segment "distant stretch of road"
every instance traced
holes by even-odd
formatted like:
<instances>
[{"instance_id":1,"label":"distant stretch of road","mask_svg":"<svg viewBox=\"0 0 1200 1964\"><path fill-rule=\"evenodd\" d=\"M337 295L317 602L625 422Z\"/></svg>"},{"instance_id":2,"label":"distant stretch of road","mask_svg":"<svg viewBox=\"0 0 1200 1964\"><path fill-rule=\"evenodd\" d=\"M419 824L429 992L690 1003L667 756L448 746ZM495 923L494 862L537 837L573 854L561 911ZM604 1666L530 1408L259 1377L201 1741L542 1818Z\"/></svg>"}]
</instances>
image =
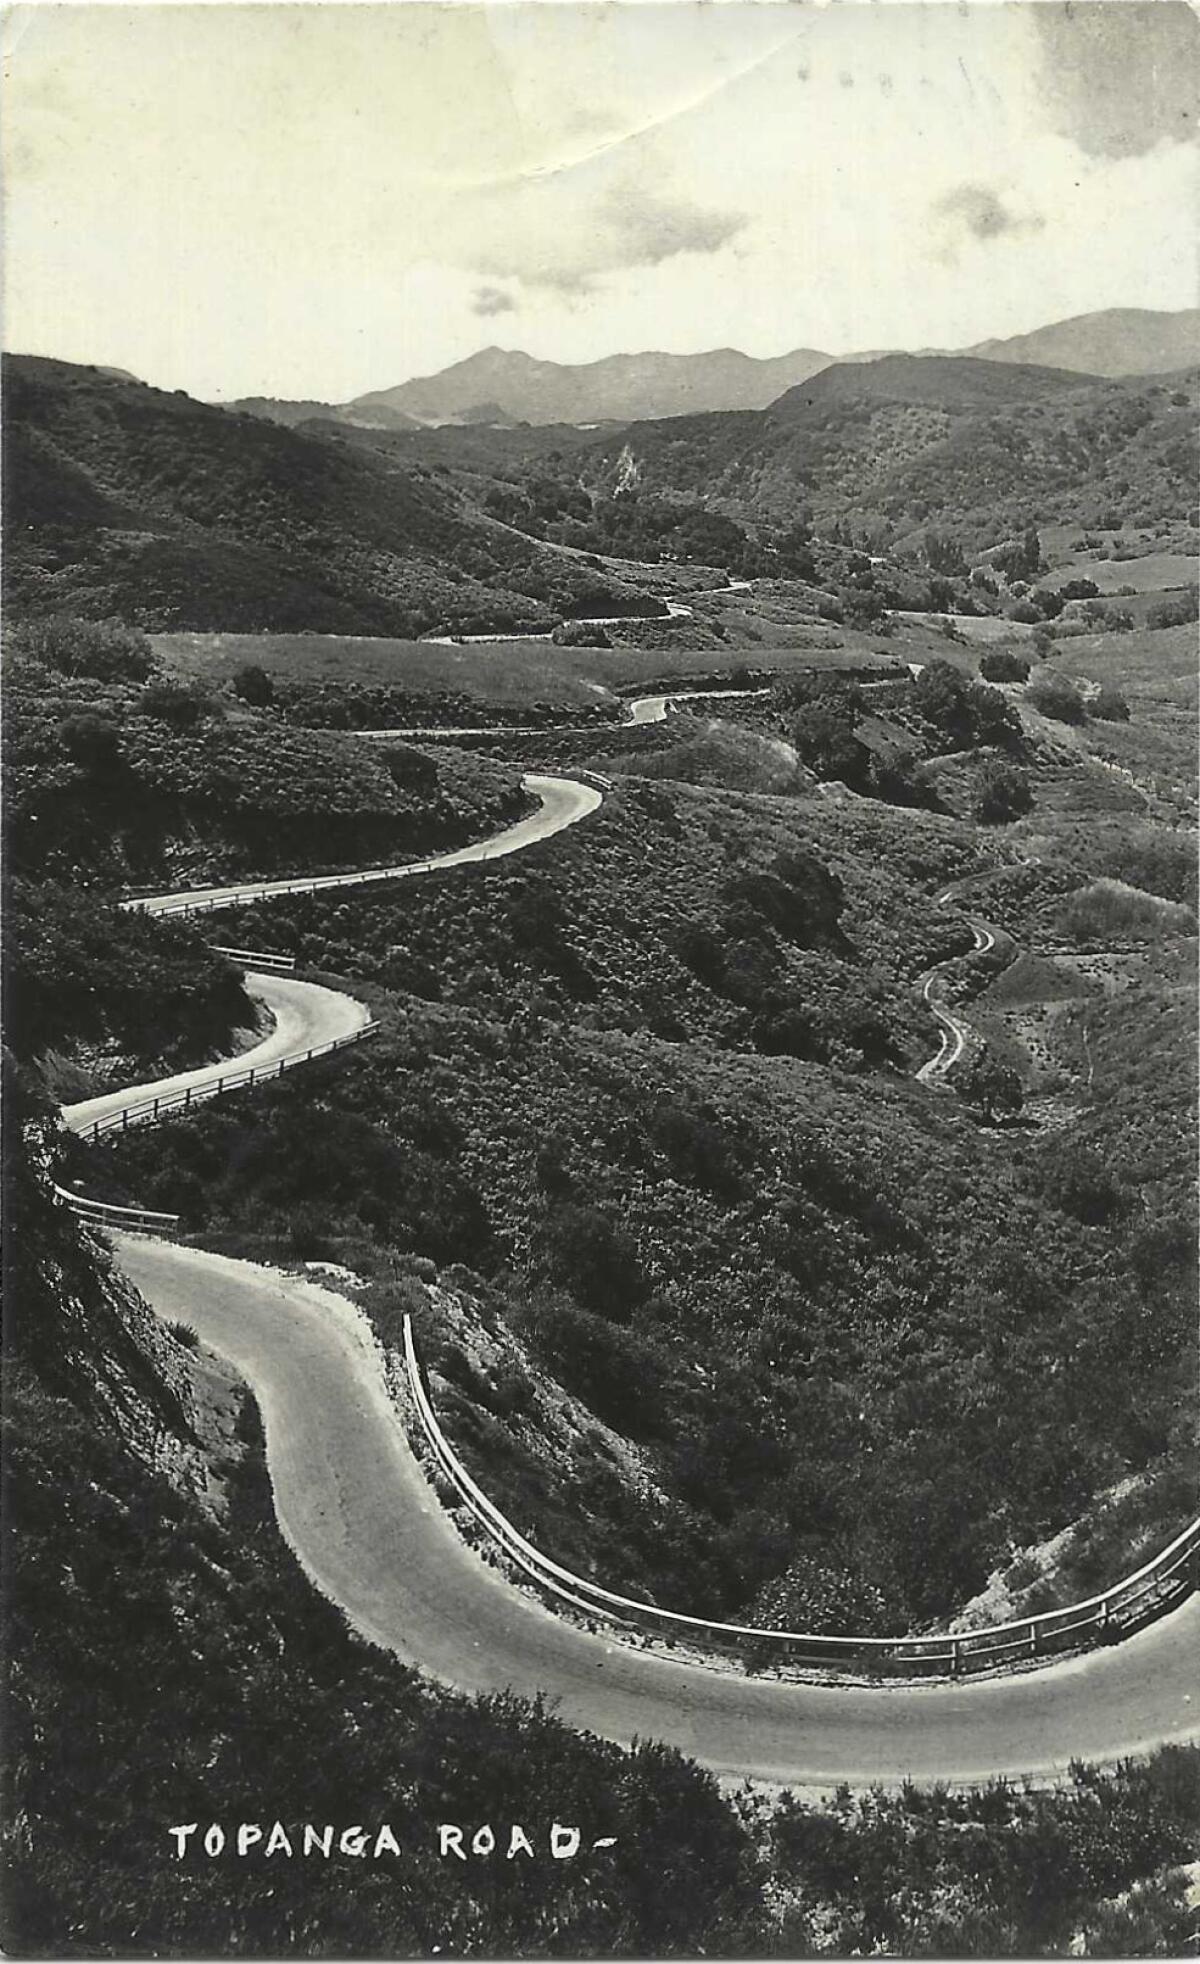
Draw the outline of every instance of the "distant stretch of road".
<instances>
[{"instance_id":1,"label":"distant stretch of road","mask_svg":"<svg viewBox=\"0 0 1200 1964\"><path fill-rule=\"evenodd\" d=\"M281 1528L315 1583L364 1635L461 1690L546 1693L566 1721L622 1742L638 1737L666 1740L723 1774L822 1786L838 1782L980 1780L999 1774L1058 1775L1076 1758L1106 1760L1195 1736L1200 1605L1194 1597L1162 1620L1114 1647L1007 1678L878 1688L781 1683L683 1662L571 1626L504 1579L464 1542L418 1466L380 1368L380 1357L363 1314L341 1297L276 1271L186 1247L121 1235L116 1240L122 1267L163 1319L186 1321L247 1380L263 1409L267 1458ZM583 819L601 803L601 791L573 779L529 775L540 811L487 841L427 860L374 872L231 886L147 897L129 905L168 915L199 903L228 907L264 894L347 886L490 859L526 848ZM259 1059L360 1028L367 1011L350 997L278 976L255 976L253 985L276 1019ZM79 1131L133 1095L128 1090L67 1108L66 1122ZM210 1083L228 1064L209 1064L163 1083L136 1087L138 1097L165 1094L189 1079Z\"/></svg>"},{"instance_id":2,"label":"distant stretch of road","mask_svg":"<svg viewBox=\"0 0 1200 1964\"><path fill-rule=\"evenodd\" d=\"M540 801L538 810L489 838L463 848L383 868L206 887L133 898L122 903L128 910L167 915L226 909L270 897L393 882L462 865L501 858L536 845L592 813L602 802L601 792L592 785L567 777L528 773L523 778L523 788Z\"/></svg>"},{"instance_id":3,"label":"distant stretch of road","mask_svg":"<svg viewBox=\"0 0 1200 1964\"><path fill-rule=\"evenodd\" d=\"M1022 1675L967 1683L857 1688L761 1681L644 1652L568 1624L504 1580L463 1541L417 1464L381 1374L377 1352L362 1313L324 1290L255 1265L168 1244L121 1237L120 1264L161 1316L186 1321L250 1383L262 1409L276 1508L283 1531L313 1580L366 1636L461 1690L549 1694L565 1721L624 1743L636 1737L664 1739L719 1772L799 1784L983 1780L997 1774L1061 1775L1073 1758L1109 1760L1196 1735L1200 1606L1196 1598L1118 1646Z\"/></svg>"},{"instance_id":4,"label":"distant stretch of road","mask_svg":"<svg viewBox=\"0 0 1200 1964\"><path fill-rule=\"evenodd\" d=\"M754 688L714 688L710 690L690 689L631 698L627 705L628 715L611 723L596 720L585 723L566 720L561 723L535 725L414 725L352 731L353 735L369 739L391 739L452 741L457 738L534 737L577 732L598 734L608 727L616 729L662 723L672 709L685 709L691 702L714 702L770 695L770 685Z\"/></svg>"},{"instance_id":5,"label":"distant stretch of road","mask_svg":"<svg viewBox=\"0 0 1200 1964\"><path fill-rule=\"evenodd\" d=\"M926 1085L941 1082L960 1058L971 1034L971 1026L945 1005L933 992L940 976L962 957L954 956L930 969L924 979L922 992L923 998L940 1027L939 1051L918 1069L917 1079ZM969 924L974 940L973 953L986 953L996 946L996 934L983 922L970 919ZM956 890L957 884L936 896L936 904L946 905Z\"/></svg>"}]
</instances>

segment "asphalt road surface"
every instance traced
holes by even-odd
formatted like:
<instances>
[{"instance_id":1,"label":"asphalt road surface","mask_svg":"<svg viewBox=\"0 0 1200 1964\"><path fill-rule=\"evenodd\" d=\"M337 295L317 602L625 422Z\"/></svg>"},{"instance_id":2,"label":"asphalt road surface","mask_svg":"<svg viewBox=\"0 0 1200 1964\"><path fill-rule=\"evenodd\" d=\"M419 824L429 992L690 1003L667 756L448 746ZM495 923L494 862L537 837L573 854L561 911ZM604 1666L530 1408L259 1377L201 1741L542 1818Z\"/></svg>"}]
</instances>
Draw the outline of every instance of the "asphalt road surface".
<instances>
[{"instance_id":1,"label":"asphalt road surface","mask_svg":"<svg viewBox=\"0 0 1200 1964\"><path fill-rule=\"evenodd\" d=\"M252 1048L235 1056L214 1061L170 1077L102 1094L62 1108L64 1122L72 1132L84 1133L96 1122L137 1103L158 1097L165 1101L190 1088L198 1099L211 1094L223 1076L252 1067L264 1069L300 1052L355 1034L372 1020L368 1008L347 995L316 985L280 976L249 972L246 978L251 996L266 1008L274 1021L269 1034Z\"/></svg>"},{"instance_id":2,"label":"asphalt road surface","mask_svg":"<svg viewBox=\"0 0 1200 1964\"><path fill-rule=\"evenodd\" d=\"M491 837L460 849L384 868L218 886L134 898L121 904L130 910L156 914L176 914L223 909L278 895L387 883L464 864L505 857L543 841L596 810L603 799L595 787L570 778L528 772L523 779L523 787L540 801L538 810Z\"/></svg>"},{"instance_id":3,"label":"asphalt road surface","mask_svg":"<svg viewBox=\"0 0 1200 1964\"><path fill-rule=\"evenodd\" d=\"M162 1317L185 1319L250 1382L263 1411L268 1461L281 1528L313 1580L363 1634L463 1691L545 1692L566 1722L624 1743L636 1736L665 1740L721 1773L803 1784L983 1780L997 1774L1064 1775L1072 1758L1105 1761L1197 1735L1200 1602L1196 1598L1118 1646L1019 1675L952 1685L829 1687L747 1679L630 1648L563 1622L507 1582L461 1541L419 1468L386 1390L365 1318L341 1297L255 1265L181 1247L124 1236L118 1238L121 1265Z\"/></svg>"}]
</instances>

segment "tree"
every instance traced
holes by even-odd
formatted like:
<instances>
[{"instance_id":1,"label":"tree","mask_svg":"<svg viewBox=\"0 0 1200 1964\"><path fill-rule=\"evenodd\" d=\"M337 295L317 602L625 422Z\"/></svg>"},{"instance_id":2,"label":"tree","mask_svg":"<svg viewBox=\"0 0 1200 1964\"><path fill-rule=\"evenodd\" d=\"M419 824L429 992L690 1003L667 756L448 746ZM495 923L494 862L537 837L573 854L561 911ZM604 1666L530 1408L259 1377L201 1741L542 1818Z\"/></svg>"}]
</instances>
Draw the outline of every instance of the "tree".
<instances>
[{"instance_id":1,"label":"tree","mask_svg":"<svg viewBox=\"0 0 1200 1964\"><path fill-rule=\"evenodd\" d=\"M1027 773L1006 760L989 758L984 762L977 780L973 809L975 818L981 823L1007 823L1031 809L1033 801Z\"/></svg>"},{"instance_id":2,"label":"tree","mask_svg":"<svg viewBox=\"0 0 1200 1964\"><path fill-rule=\"evenodd\" d=\"M1033 707L1048 718L1070 724L1079 724L1084 721L1086 712L1082 695L1078 688L1068 677L1043 668L1035 674L1026 686L1026 697Z\"/></svg>"},{"instance_id":3,"label":"tree","mask_svg":"<svg viewBox=\"0 0 1200 1964\"><path fill-rule=\"evenodd\" d=\"M237 670L233 678L232 685L234 693L238 698L255 707L267 707L274 701L274 685L272 679L262 667L256 664L248 664Z\"/></svg>"},{"instance_id":4,"label":"tree","mask_svg":"<svg viewBox=\"0 0 1200 1964\"><path fill-rule=\"evenodd\" d=\"M1011 649L997 648L986 652L980 656L979 669L981 677L989 683L1026 682L1030 673L1030 662Z\"/></svg>"},{"instance_id":5,"label":"tree","mask_svg":"<svg viewBox=\"0 0 1200 1964\"><path fill-rule=\"evenodd\" d=\"M1019 1077L1012 1068L1002 1063L985 1046L974 1058L955 1073L954 1082L956 1090L964 1101L982 1112L989 1123L1016 1116L1023 1106L1023 1093Z\"/></svg>"},{"instance_id":6,"label":"tree","mask_svg":"<svg viewBox=\"0 0 1200 1964\"><path fill-rule=\"evenodd\" d=\"M961 577L966 576L967 568L961 545L958 540L929 529L924 536L924 553L927 565L935 573Z\"/></svg>"}]
</instances>

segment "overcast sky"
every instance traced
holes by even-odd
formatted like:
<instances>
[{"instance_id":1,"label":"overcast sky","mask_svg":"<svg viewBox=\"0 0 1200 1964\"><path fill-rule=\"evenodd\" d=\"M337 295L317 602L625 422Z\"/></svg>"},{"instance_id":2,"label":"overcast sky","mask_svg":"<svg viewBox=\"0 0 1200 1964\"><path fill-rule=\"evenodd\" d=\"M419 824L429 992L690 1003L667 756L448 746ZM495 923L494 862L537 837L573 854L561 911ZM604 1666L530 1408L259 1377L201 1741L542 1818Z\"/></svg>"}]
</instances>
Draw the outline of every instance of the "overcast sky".
<instances>
[{"instance_id":1,"label":"overcast sky","mask_svg":"<svg viewBox=\"0 0 1200 1964\"><path fill-rule=\"evenodd\" d=\"M874 1L816 4L508 5L17 7L6 18L6 346L128 368L147 380L212 399L254 393L339 400L440 368L492 342L567 362L633 349L739 347L752 354L965 344L1103 307L1195 305L1195 139L1200 20L1181 0Z\"/></svg>"}]
</instances>

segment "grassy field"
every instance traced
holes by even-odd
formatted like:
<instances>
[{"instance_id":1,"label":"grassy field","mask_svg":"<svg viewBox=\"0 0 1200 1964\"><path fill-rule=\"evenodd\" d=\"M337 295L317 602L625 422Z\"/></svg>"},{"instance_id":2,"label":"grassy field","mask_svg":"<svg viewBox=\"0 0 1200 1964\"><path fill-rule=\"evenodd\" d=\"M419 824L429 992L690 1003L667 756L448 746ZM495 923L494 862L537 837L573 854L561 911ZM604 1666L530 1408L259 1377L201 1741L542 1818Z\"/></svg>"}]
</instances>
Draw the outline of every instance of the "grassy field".
<instances>
[{"instance_id":1,"label":"grassy field","mask_svg":"<svg viewBox=\"0 0 1200 1964\"><path fill-rule=\"evenodd\" d=\"M1103 597L1115 594L1124 586L1132 587L1137 594L1172 590L1196 583L1197 569L1195 557L1190 554L1164 551L1145 552L1132 557L1100 557L1093 550L1072 555L1067 563L1055 567L1041 584L1054 586L1061 585L1064 577L1083 577L1093 580ZM1122 555L1135 550L1131 545L1117 545L1116 552Z\"/></svg>"},{"instance_id":2,"label":"grassy field","mask_svg":"<svg viewBox=\"0 0 1200 1964\"><path fill-rule=\"evenodd\" d=\"M153 636L155 650L172 676L212 684L230 680L240 667L255 663L280 682L386 687L416 694L451 694L497 705L539 703L591 709L614 697L676 679L709 676L718 679L750 664L783 673L877 663L882 668L896 665L897 658L869 637L840 636L841 646L825 647L604 649L569 649L544 641L519 640L447 646L429 642L316 635L248 635L189 633Z\"/></svg>"},{"instance_id":3,"label":"grassy field","mask_svg":"<svg viewBox=\"0 0 1200 1964\"><path fill-rule=\"evenodd\" d=\"M1154 702L1170 702L1181 707L1197 702L1196 628L1193 624L1163 629L1078 636L1062 643L1053 658L1054 664L1069 673L1103 685L1111 685Z\"/></svg>"}]
</instances>

